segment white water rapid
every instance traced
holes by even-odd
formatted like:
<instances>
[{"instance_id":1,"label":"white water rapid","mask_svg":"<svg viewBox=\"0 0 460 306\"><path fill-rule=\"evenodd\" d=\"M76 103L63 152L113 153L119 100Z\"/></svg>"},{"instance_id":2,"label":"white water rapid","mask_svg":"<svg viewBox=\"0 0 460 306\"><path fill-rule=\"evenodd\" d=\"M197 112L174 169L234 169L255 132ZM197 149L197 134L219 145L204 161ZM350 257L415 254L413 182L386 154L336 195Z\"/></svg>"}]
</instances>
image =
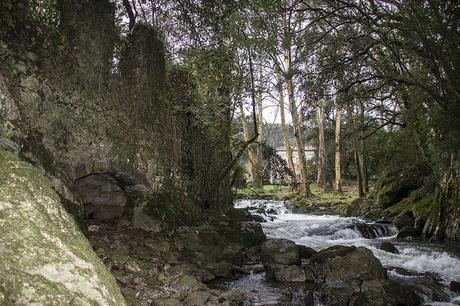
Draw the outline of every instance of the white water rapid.
<instances>
[{"instance_id":1,"label":"white water rapid","mask_svg":"<svg viewBox=\"0 0 460 306\"><path fill-rule=\"evenodd\" d=\"M431 305L460 305L460 297L447 289L451 280L460 280L460 259L458 251L445 245L431 243L423 241L411 241L395 239L396 230L390 225L375 224L361 219L328 215L312 215L292 213L282 201L258 200L240 200L235 203L235 208L249 208L252 214L262 216L267 222L262 223L263 229L268 238L284 238L292 240L299 244L313 248L318 251L334 245L346 245L363 246L369 248L385 267L389 268L389 278L406 278L409 284L411 276L400 274L396 268L402 268L406 270L423 273L428 272L438 276L441 282L445 287L445 291L450 297L450 302L444 303L425 301ZM391 241L401 253L395 254L378 249L378 245L384 241ZM362 232L356 228L356 224L363 224L371 228L373 238L365 238ZM261 283L254 278L253 283ZM236 282L233 287L240 287Z\"/></svg>"}]
</instances>

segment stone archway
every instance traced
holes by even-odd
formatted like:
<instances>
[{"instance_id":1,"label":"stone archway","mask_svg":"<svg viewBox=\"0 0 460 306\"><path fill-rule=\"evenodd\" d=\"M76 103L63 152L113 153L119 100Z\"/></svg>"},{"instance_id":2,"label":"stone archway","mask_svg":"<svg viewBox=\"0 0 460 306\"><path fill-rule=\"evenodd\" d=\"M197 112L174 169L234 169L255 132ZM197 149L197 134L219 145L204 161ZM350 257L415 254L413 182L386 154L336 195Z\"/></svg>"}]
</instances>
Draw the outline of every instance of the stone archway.
<instances>
[{"instance_id":1,"label":"stone archway","mask_svg":"<svg viewBox=\"0 0 460 306\"><path fill-rule=\"evenodd\" d=\"M89 219L104 220L104 221L117 219L121 217L129 201L129 196L128 194L130 187L135 186L136 182L135 178L127 174L111 171L92 173L78 178L75 182L76 189L84 205L85 216Z\"/></svg>"}]
</instances>

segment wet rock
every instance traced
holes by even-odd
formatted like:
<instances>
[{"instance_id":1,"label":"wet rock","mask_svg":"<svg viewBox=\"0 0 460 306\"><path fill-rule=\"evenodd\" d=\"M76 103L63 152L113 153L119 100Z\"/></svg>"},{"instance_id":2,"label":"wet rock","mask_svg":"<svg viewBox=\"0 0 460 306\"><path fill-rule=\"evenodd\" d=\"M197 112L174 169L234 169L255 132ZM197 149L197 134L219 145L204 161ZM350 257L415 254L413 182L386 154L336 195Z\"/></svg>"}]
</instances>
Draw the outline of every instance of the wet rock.
<instances>
[{"instance_id":1,"label":"wet rock","mask_svg":"<svg viewBox=\"0 0 460 306\"><path fill-rule=\"evenodd\" d=\"M266 238L265 233L264 235L261 225L258 223L253 221L249 221L247 222L241 222L240 226L241 232L248 245L254 245L262 243Z\"/></svg>"},{"instance_id":2,"label":"wet rock","mask_svg":"<svg viewBox=\"0 0 460 306\"><path fill-rule=\"evenodd\" d=\"M376 223L385 224L392 224L394 219L394 217L383 217L374 222Z\"/></svg>"},{"instance_id":3,"label":"wet rock","mask_svg":"<svg viewBox=\"0 0 460 306\"><path fill-rule=\"evenodd\" d=\"M449 289L454 292L459 293L460 293L460 282L458 281L451 281L449 285Z\"/></svg>"},{"instance_id":4,"label":"wet rock","mask_svg":"<svg viewBox=\"0 0 460 306\"><path fill-rule=\"evenodd\" d=\"M267 278L279 282L304 282L306 278L304 270L300 267L301 259L299 248L294 242L286 239L271 239L262 244L261 250L262 262L266 270Z\"/></svg>"},{"instance_id":5,"label":"wet rock","mask_svg":"<svg viewBox=\"0 0 460 306\"><path fill-rule=\"evenodd\" d=\"M393 225L395 225L396 226L398 230L400 230L406 227L412 228L413 226L414 228L415 220L412 211L405 211L396 216L393 221Z\"/></svg>"},{"instance_id":6,"label":"wet rock","mask_svg":"<svg viewBox=\"0 0 460 306\"><path fill-rule=\"evenodd\" d=\"M229 210L224 214L229 218L229 219L235 222L253 221L253 217L250 213L248 209L241 209L233 208Z\"/></svg>"},{"instance_id":7,"label":"wet rock","mask_svg":"<svg viewBox=\"0 0 460 306\"><path fill-rule=\"evenodd\" d=\"M439 277L428 272L422 273L411 271L402 268L396 267L398 268L389 268L389 274L391 275L391 279L404 286L410 286L415 293L421 298L428 297L430 300L442 302L449 301L449 297L444 291L443 285L438 281Z\"/></svg>"},{"instance_id":8,"label":"wet rock","mask_svg":"<svg viewBox=\"0 0 460 306\"><path fill-rule=\"evenodd\" d=\"M196 306L200 306L205 305L211 296L211 294L207 291L197 291L192 293L183 301L185 305Z\"/></svg>"},{"instance_id":9,"label":"wet rock","mask_svg":"<svg viewBox=\"0 0 460 306\"><path fill-rule=\"evenodd\" d=\"M300 265L301 259L299 249L295 242L285 239L269 239L263 244L261 248L262 260L264 265L269 264L299 265Z\"/></svg>"},{"instance_id":10,"label":"wet rock","mask_svg":"<svg viewBox=\"0 0 460 306\"><path fill-rule=\"evenodd\" d=\"M298 245L299 252L301 259L310 259L316 252L315 250L309 247L302 245Z\"/></svg>"},{"instance_id":11,"label":"wet rock","mask_svg":"<svg viewBox=\"0 0 460 306\"><path fill-rule=\"evenodd\" d=\"M388 280L372 280L370 281L366 281L360 286L361 292L358 294L357 305L369 305L375 306L398 305L415 306L423 303L423 299L417 295L411 288Z\"/></svg>"},{"instance_id":12,"label":"wet rock","mask_svg":"<svg viewBox=\"0 0 460 306\"><path fill-rule=\"evenodd\" d=\"M352 246L348 246L336 245L329 248L320 251L315 254L312 258L312 262L323 264L328 260L332 259L336 257L341 257L346 255L356 250L356 247Z\"/></svg>"},{"instance_id":13,"label":"wet rock","mask_svg":"<svg viewBox=\"0 0 460 306\"><path fill-rule=\"evenodd\" d=\"M386 279L386 271L378 260L371 251L363 247L345 246L336 245L316 253L311 259L309 263L305 268L307 281L323 282L330 283L341 283L346 284L356 280L362 281L376 279Z\"/></svg>"},{"instance_id":14,"label":"wet rock","mask_svg":"<svg viewBox=\"0 0 460 306\"><path fill-rule=\"evenodd\" d=\"M263 217L259 215L253 215L252 218L253 221L261 223L267 222L267 220Z\"/></svg>"},{"instance_id":15,"label":"wet rock","mask_svg":"<svg viewBox=\"0 0 460 306\"><path fill-rule=\"evenodd\" d=\"M335 246L319 252L312 257L311 263L307 268L308 274L307 279L313 278L317 282L322 283L319 293L321 303L327 305L419 305L422 301L411 288L400 285L387 279L387 275L385 270L381 264L371 251L363 247L353 247Z\"/></svg>"},{"instance_id":16,"label":"wet rock","mask_svg":"<svg viewBox=\"0 0 460 306\"><path fill-rule=\"evenodd\" d=\"M240 267L234 265L227 262L218 262L220 263L215 263L208 265L207 270L209 271L218 278L221 278L230 279L242 274L249 274L249 272Z\"/></svg>"},{"instance_id":17,"label":"wet rock","mask_svg":"<svg viewBox=\"0 0 460 306\"><path fill-rule=\"evenodd\" d=\"M390 242L383 242L379 245L379 249L384 250L384 251L396 254L399 254L399 252L395 246Z\"/></svg>"},{"instance_id":18,"label":"wet rock","mask_svg":"<svg viewBox=\"0 0 460 306\"><path fill-rule=\"evenodd\" d=\"M339 281L345 282L359 279L361 281L379 279L386 279L387 275L385 270L378 259L373 254L369 249L362 247L356 247L358 248L350 247L353 248L346 251L343 249L339 252L335 252L334 256L327 259L323 266L323 271L324 281L327 283L331 283ZM317 258L320 252L312 258Z\"/></svg>"},{"instance_id":19,"label":"wet rock","mask_svg":"<svg viewBox=\"0 0 460 306\"><path fill-rule=\"evenodd\" d=\"M304 269L300 266L290 265L292 266L277 265L273 265L275 266L271 266L271 270L270 272L272 275L272 279L278 282L286 283L289 282L305 282L306 280L306 275Z\"/></svg>"},{"instance_id":20,"label":"wet rock","mask_svg":"<svg viewBox=\"0 0 460 306\"><path fill-rule=\"evenodd\" d=\"M398 231L397 238L401 239L404 238L414 237L418 237L422 234L421 233L420 229L415 228L407 226Z\"/></svg>"},{"instance_id":21,"label":"wet rock","mask_svg":"<svg viewBox=\"0 0 460 306\"><path fill-rule=\"evenodd\" d=\"M351 225L349 228L359 231L364 238L370 239L379 237L388 236L390 235L390 231L387 225L383 224L375 223L358 223Z\"/></svg>"}]
</instances>

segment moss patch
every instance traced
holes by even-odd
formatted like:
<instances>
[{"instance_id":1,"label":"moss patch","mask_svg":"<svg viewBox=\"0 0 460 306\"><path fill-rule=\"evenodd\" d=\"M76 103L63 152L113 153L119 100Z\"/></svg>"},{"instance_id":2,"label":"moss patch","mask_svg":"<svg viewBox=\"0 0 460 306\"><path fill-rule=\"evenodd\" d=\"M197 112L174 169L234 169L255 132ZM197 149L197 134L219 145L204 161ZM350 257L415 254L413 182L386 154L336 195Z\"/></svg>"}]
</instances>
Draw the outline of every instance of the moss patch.
<instances>
[{"instance_id":1,"label":"moss patch","mask_svg":"<svg viewBox=\"0 0 460 306\"><path fill-rule=\"evenodd\" d=\"M0 276L0 304L27 304L34 303L52 305L125 305L125 301L121 295L113 277L98 258L70 215L62 207L58 197L52 189L48 180L36 169L29 164L21 161L12 154L0 149L0 233Z\"/></svg>"}]
</instances>

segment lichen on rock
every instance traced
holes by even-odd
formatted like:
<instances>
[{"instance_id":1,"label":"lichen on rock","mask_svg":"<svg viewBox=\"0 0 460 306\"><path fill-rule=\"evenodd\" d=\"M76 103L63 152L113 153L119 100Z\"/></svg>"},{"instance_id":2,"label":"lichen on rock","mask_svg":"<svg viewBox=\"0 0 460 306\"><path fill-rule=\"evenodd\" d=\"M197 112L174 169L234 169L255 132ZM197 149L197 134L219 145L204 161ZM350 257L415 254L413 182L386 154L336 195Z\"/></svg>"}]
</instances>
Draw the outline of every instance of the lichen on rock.
<instances>
[{"instance_id":1,"label":"lichen on rock","mask_svg":"<svg viewBox=\"0 0 460 306\"><path fill-rule=\"evenodd\" d=\"M0 233L0 276L0 305L22 305L26 304L43 305L126 305L124 300L114 279L94 252L89 243L80 231L72 218L60 204L58 196L52 189L49 181L36 169L32 165L21 161L14 155L0 149Z\"/></svg>"}]
</instances>

